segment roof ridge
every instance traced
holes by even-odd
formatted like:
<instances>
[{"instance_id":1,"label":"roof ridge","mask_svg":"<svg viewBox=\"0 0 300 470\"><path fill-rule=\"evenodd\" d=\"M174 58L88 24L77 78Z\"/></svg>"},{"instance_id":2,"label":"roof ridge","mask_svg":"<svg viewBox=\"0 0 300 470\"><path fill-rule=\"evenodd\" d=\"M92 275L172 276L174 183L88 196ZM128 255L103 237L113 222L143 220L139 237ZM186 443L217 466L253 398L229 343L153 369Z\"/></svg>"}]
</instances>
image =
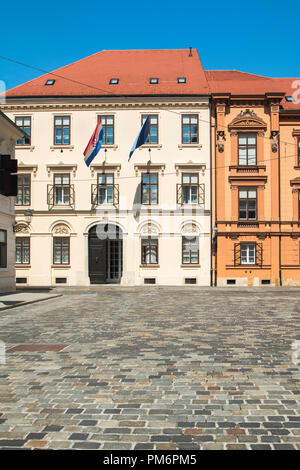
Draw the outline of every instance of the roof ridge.
<instances>
[{"instance_id":1,"label":"roof ridge","mask_svg":"<svg viewBox=\"0 0 300 470\"><path fill-rule=\"evenodd\" d=\"M236 72L247 75L252 75L257 77L261 77L267 79L272 79L272 77L270 77L262 75L256 74L249 72L245 72L240 70L234 69L212 69L208 70L203 70L206 72Z\"/></svg>"}]
</instances>

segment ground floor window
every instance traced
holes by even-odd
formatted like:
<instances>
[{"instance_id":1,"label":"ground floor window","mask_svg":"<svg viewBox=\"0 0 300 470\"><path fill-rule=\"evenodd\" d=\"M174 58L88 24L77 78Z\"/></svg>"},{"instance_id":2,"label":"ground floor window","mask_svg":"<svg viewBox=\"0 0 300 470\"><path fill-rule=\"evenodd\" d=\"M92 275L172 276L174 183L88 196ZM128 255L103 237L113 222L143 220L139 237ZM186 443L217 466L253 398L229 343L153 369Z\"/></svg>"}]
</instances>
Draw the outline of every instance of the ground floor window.
<instances>
[{"instance_id":1,"label":"ground floor window","mask_svg":"<svg viewBox=\"0 0 300 470\"><path fill-rule=\"evenodd\" d=\"M30 238L28 237L17 237L16 240L16 264L29 264L30 262Z\"/></svg>"},{"instance_id":2,"label":"ground floor window","mask_svg":"<svg viewBox=\"0 0 300 470\"><path fill-rule=\"evenodd\" d=\"M256 264L256 244L254 243L241 243L241 264Z\"/></svg>"},{"instance_id":3,"label":"ground floor window","mask_svg":"<svg viewBox=\"0 0 300 470\"><path fill-rule=\"evenodd\" d=\"M70 241L68 237L54 237L53 240L53 263L56 264L69 264L70 262Z\"/></svg>"},{"instance_id":4,"label":"ground floor window","mask_svg":"<svg viewBox=\"0 0 300 470\"><path fill-rule=\"evenodd\" d=\"M192 237L182 237L182 263L185 264L198 264L199 262L199 241L198 237L194 236Z\"/></svg>"},{"instance_id":5,"label":"ground floor window","mask_svg":"<svg viewBox=\"0 0 300 470\"><path fill-rule=\"evenodd\" d=\"M7 231L5 230L0 229L0 268L6 268L7 266Z\"/></svg>"},{"instance_id":6,"label":"ground floor window","mask_svg":"<svg viewBox=\"0 0 300 470\"><path fill-rule=\"evenodd\" d=\"M156 238L148 237L142 239L142 261L141 259L142 264L157 264L158 262L158 239Z\"/></svg>"}]
</instances>

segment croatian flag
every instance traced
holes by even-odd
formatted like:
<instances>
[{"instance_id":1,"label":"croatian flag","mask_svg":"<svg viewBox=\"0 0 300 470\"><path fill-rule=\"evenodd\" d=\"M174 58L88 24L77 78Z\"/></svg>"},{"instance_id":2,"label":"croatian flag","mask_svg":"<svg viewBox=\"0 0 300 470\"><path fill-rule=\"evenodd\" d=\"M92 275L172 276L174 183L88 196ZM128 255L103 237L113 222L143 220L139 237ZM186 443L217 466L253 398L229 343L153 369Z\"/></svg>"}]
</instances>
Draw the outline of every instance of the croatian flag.
<instances>
[{"instance_id":1,"label":"croatian flag","mask_svg":"<svg viewBox=\"0 0 300 470\"><path fill-rule=\"evenodd\" d=\"M139 147L145 143L149 135L150 125L150 116L148 116L145 121L134 143L129 155L128 161L129 161L134 151Z\"/></svg>"},{"instance_id":2,"label":"croatian flag","mask_svg":"<svg viewBox=\"0 0 300 470\"><path fill-rule=\"evenodd\" d=\"M96 156L100 149L103 141L103 133L104 133L101 121L101 118L99 118L97 125L94 131L84 152L84 160L87 166L89 167L89 166L92 161Z\"/></svg>"}]
</instances>

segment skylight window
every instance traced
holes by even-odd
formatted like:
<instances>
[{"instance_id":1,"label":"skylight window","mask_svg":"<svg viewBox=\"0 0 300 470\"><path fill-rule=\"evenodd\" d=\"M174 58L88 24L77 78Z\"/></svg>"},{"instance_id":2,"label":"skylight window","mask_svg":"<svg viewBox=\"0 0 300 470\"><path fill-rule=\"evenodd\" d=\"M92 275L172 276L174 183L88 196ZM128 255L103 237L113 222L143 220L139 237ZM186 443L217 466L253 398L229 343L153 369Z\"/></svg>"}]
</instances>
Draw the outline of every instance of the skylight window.
<instances>
[{"instance_id":1,"label":"skylight window","mask_svg":"<svg viewBox=\"0 0 300 470\"><path fill-rule=\"evenodd\" d=\"M294 97L292 96L285 96L286 101L289 102L294 102Z\"/></svg>"},{"instance_id":2,"label":"skylight window","mask_svg":"<svg viewBox=\"0 0 300 470\"><path fill-rule=\"evenodd\" d=\"M150 84L158 84L159 80L158 78L150 78Z\"/></svg>"},{"instance_id":3,"label":"skylight window","mask_svg":"<svg viewBox=\"0 0 300 470\"><path fill-rule=\"evenodd\" d=\"M115 85L119 83L119 79L117 78L111 78L109 82L109 84Z\"/></svg>"},{"instance_id":4,"label":"skylight window","mask_svg":"<svg viewBox=\"0 0 300 470\"><path fill-rule=\"evenodd\" d=\"M48 79L45 84L45 85L49 86L50 85L54 85L55 81L54 79Z\"/></svg>"},{"instance_id":5,"label":"skylight window","mask_svg":"<svg viewBox=\"0 0 300 470\"><path fill-rule=\"evenodd\" d=\"M186 83L186 77L178 77L177 82L180 83Z\"/></svg>"}]
</instances>

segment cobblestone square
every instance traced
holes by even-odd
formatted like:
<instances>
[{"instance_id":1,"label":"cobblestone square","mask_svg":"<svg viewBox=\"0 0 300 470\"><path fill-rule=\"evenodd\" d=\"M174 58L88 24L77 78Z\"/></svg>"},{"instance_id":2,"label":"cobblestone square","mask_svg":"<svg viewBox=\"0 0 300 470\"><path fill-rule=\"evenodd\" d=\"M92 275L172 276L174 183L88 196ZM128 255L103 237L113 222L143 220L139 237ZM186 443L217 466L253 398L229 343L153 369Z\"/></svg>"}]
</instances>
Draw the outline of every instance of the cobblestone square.
<instances>
[{"instance_id":1,"label":"cobblestone square","mask_svg":"<svg viewBox=\"0 0 300 470\"><path fill-rule=\"evenodd\" d=\"M300 449L299 380L299 362L296 342L299 338L300 288L254 288L250 289L224 288L170 287L126 288L108 286L97 289L66 289L61 297L0 312L0 339L6 344L6 363L0 363L0 448L87 449L113 450L154 449Z\"/></svg>"}]
</instances>

